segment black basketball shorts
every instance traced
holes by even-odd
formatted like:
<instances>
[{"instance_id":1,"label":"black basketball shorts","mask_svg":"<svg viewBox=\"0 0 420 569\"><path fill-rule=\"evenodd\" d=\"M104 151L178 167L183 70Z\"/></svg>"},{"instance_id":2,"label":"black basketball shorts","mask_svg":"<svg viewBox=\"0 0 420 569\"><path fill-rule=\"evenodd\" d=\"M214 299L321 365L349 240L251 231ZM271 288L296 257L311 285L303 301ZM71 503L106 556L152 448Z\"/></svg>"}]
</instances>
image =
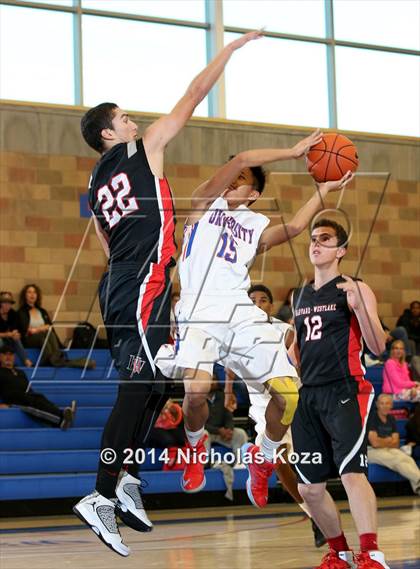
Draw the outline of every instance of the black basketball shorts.
<instances>
[{"instance_id":1,"label":"black basketball shorts","mask_svg":"<svg viewBox=\"0 0 420 569\"><path fill-rule=\"evenodd\" d=\"M154 359L160 346L168 341L170 330L170 300L171 286L169 276L169 268L164 268L151 262L139 272L139 267L144 267L141 263L114 263L103 276L99 286L99 298L102 316L106 327L108 340L115 367L119 370L120 379L140 380L153 382L157 374Z\"/></svg>"},{"instance_id":2,"label":"black basketball shorts","mask_svg":"<svg viewBox=\"0 0 420 569\"><path fill-rule=\"evenodd\" d=\"M367 422L374 396L373 386L362 377L358 378L344 378L332 384L314 387L304 386L300 389L298 406L292 424L292 432L294 451L298 459L295 465L300 482L305 484L320 483L347 473L367 473Z\"/></svg>"}]
</instances>

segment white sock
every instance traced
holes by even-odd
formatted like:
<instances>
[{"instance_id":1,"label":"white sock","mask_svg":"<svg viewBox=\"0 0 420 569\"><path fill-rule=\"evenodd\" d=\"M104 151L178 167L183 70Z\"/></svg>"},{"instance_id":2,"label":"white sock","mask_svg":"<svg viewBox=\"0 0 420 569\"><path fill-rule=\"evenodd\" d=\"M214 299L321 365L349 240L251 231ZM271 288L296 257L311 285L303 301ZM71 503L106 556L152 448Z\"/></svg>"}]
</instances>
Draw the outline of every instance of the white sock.
<instances>
[{"instance_id":1,"label":"white sock","mask_svg":"<svg viewBox=\"0 0 420 569\"><path fill-rule=\"evenodd\" d=\"M261 442L260 449L265 459L270 462L274 462L275 455L276 451L280 445L281 441L273 441L267 437L266 433L264 433Z\"/></svg>"},{"instance_id":2,"label":"white sock","mask_svg":"<svg viewBox=\"0 0 420 569\"><path fill-rule=\"evenodd\" d=\"M189 431L186 427L185 430L186 436L189 442L192 447L195 447L204 434L204 428L203 426L200 430L196 431Z\"/></svg>"},{"instance_id":3,"label":"white sock","mask_svg":"<svg viewBox=\"0 0 420 569\"><path fill-rule=\"evenodd\" d=\"M308 505L304 502L298 504L301 509L306 513L308 517L312 519L311 513L310 513Z\"/></svg>"}]
</instances>

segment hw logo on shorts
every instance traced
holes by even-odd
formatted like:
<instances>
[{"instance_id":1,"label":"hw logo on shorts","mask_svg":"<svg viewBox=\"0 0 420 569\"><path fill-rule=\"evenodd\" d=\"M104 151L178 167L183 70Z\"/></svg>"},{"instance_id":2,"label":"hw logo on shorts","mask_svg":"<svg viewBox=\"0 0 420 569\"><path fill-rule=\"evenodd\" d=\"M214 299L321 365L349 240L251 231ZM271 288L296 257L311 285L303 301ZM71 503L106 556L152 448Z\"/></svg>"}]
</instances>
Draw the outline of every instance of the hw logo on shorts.
<instances>
[{"instance_id":1,"label":"hw logo on shorts","mask_svg":"<svg viewBox=\"0 0 420 569\"><path fill-rule=\"evenodd\" d=\"M130 371L134 374L136 374L140 373L145 363L144 359L143 361L139 356L130 355L129 357L130 359L127 368Z\"/></svg>"}]
</instances>

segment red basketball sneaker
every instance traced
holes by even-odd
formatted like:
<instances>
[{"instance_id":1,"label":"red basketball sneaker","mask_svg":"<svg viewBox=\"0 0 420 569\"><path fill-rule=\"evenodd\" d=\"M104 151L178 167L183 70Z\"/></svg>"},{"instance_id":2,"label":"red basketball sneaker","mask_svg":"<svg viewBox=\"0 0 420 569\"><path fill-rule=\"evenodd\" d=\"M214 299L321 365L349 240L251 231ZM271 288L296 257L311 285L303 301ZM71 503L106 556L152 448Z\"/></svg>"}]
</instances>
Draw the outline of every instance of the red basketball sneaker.
<instances>
[{"instance_id":1,"label":"red basketball sneaker","mask_svg":"<svg viewBox=\"0 0 420 569\"><path fill-rule=\"evenodd\" d=\"M247 443L241 447L241 453L242 459L248 470L249 475L247 480L246 487L248 496L253 505L257 507L262 508L267 505L268 497L268 482L275 469L276 464L262 459L262 456L259 449L255 444ZM255 455L259 453L259 458Z\"/></svg>"},{"instance_id":2,"label":"red basketball sneaker","mask_svg":"<svg viewBox=\"0 0 420 569\"><path fill-rule=\"evenodd\" d=\"M189 442L186 442L187 460L186 466L185 466L181 482L182 488L185 492L190 493L198 492L204 488L206 481L204 470L205 463L207 462L207 452L204 443L208 435L204 435L199 441L195 447L191 446Z\"/></svg>"},{"instance_id":3,"label":"red basketball sneaker","mask_svg":"<svg viewBox=\"0 0 420 569\"><path fill-rule=\"evenodd\" d=\"M322 559L321 564L315 569L352 569L353 565L346 561L346 558L349 562L353 557L352 552L340 552L338 553L331 549Z\"/></svg>"},{"instance_id":4,"label":"red basketball sneaker","mask_svg":"<svg viewBox=\"0 0 420 569\"><path fill-rule=\"evenodd\" d=\"M390 569L386 563L383 552L378 551L371 551L367 552L364 552L356 555L355 559L356 563L356 569Z\"/></svg>"}]
</instances>

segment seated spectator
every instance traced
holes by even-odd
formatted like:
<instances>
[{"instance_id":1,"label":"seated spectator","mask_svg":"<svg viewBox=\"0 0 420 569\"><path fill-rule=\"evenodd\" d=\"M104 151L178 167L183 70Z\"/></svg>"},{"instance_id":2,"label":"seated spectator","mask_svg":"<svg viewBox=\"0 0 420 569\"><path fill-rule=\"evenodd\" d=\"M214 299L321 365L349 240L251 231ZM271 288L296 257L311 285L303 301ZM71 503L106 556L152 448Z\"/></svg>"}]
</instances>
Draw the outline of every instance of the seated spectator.
<instances>
[{"instance_id":1,"label":"seated spectator","mask_svg":"<svg viewBox=\"0 0 420 569\"><path fill-rule=\"evenodd\" d=\"M409 420L406 425L406 444L404 448L405 452L411 456L412 456L414 460L420 460L420 405L417 403L413 414Z\"/></svg>"},{"instance_id":2,"label":"seated spectator","mask_svg":"<svg viewBox=\"0 0 420 569\"><path fill-rule=\"evenodd\" d=\"M409 480L415 494L420 495L420 470L414 460L400 449L400 438L397 429L395 418L390 414L393 405L392 396L385 394L381 394L378 398L376 404L376 411L373 411L369 419L368 428L368 438L369 442L368 453L368 459L369 463L382 465L398 473Z\"/></svg>"},{"instance_id":3,"label":"seated spectator","mask_svg":"<svg viewBox=\"0 0 420 569\"><path fill-rule=\"evenodd\" d=\"M420 401L420 384L411 380L410 371L407 363L405 360L405 351L403 341L397 340L392 343L390 357L385 363L383 373L383 381L382 392L388 394L393 394L394 400L411 401Z\"/></svg>"},{"instance_id":4,"label":"seated spectator","mask_svg":"<svg viewBox=\"0 0 420 569\"><path fill-rule=\"evenodd\" d=\"M183 416L181 406L177 403L169 399L166 403L159 416L151 433L148 443L149 447L163 449L173 447L183 447L185 444L185 433L183 425Z\"/></svg>"},{"instance_id":5,"label":"seated spectator","mask_svg":"<svg viewBox=\"0 0 420 569\"><path fill-rule=\"evenodd\" d=\"M24 372L15 368L15 355L13 349L7 345L0 348L0 397L6 404L19 406L23 411L40 420L64 430L70 427L74 419L76 410L76 401L72 402L71 406L61 410L43 395L35 392L29 386L29 382Z\"/></svg>"},{"instance_id":6,"label":"seated spectator","mask_svg":"<svg viewBox=\"0 0 420 569\"><path fill-rule=\"evenodd\" d=\"M403 314L399 318L397 322L397 326L402 326L406 329L408 336L409 340L413 342L415 346L415 351L412 355L420 355L420 301L414 301L410 304L410 308L405 310Z\"/></svg>"},{"instance_id":7,"label":"seated spectator","mask_svg":"<svg viewBox=\"0 0 420 569\"><path fill-rule=\"evenodd\" d=\"M284 322L289 324L293 324L293 315L291 303L292 295L295 288L290 288L287 293L286 298L283 304L278 311L276 315L276 318Z\"/></svg>"},{"instance_id":8,"label":"seated spectator","mask_svg":"<svg viewBox=\"0 0 420 569\"><path fill-rule=\"evenodd\" d=\"M233 411L236 407L234 396L230 397L229 408L225 408L225 394L214 375L210 393L208 398L209 412L209 416L205 427L208 433L208 444L217 443L229 448L237 455L242 445L248 442L248 435L244 429L234 427Z\"/></svg>"},{"instance_id":9,"label":"seated spectator","mask_svg":"<svg viewBox=\"0 0 420 569\"><path fill-rule=\"evenodd\" d=\"M364 344L364 349L363 353L365 361L365 365L368 367L375 365L382 365L390 357L391 347L394 340L401 340L404 344L406 356L411 358L415 352L415 347L413 342L408 337L406 329L402 326L398 326L391 330L380 317L380 322L386 335L386 350L378 357L370 352L366 344Z\"/></svg>"},{"instance_id":10,"label":"seated spectator","mask_svg":"<svg viewBox=\"0 0 420 569\"><path fill-rule=\"evenodd\" d=\"M20 294L20 306L18 314L24 347L38 348L42 350L40 365L50 365L56 367L76 367L92 369L95 368L95 363L92 359L87 362L86 358L81 358L69 360L62 351L63 347L52 325L52 323L47 311L42 306L42 296L40 288L36 284L25 285Z\"/></svg>"},{"instance_id":11,"label":"seated spectator","mask_svg":"<svg viewBox=\"0 0 420 569\"><path fill-rule=\"evenodd\" d=\"M381 325L386 334L386 340L385 338L386 346L386 351L384 354L385 358L389 355L392 344L394 340L399 340L403 341L406 353L406 354L411 356L413 352L410 340L409 341L407 330L402 326L398 326L391 330L384 322L382 318L380 318Z\"/></svg>"},{"instance_id":12,"label":"seated spectator","mask_svg":"<svg viewBox=\"0 0 420 569\"><path fill-rule=\"evenodd\" d=\"M15 301L11 292L3 291L0 294L0 347L1 347L7 344L13 348L21 361L21 363L27 367L31 367L33 365L31 361L28 357L21 341L21 335L19 329L19 320L16 312L12 307Z\"/></svg>"}]
</instances>

